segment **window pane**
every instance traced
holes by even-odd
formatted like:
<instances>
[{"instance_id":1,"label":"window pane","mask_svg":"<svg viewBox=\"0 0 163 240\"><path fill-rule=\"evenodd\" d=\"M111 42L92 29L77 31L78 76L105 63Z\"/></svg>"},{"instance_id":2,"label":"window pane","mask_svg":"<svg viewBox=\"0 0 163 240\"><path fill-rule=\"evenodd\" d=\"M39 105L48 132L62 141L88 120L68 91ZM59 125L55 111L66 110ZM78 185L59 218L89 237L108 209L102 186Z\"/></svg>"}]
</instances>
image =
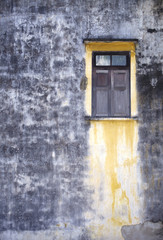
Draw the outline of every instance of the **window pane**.
<instances>
[{"instance_id":1,"label":"window pane","mask_svg":"<svg viewBox=\"0 0 163 240\"><path fill-rule=\"evenodd\" d=\"M112 107L112 114L115 116L129 116L129 79L128 70L113 70L112 73L112 87L113 85L112 92L112 97L111 101Z\"/></svg>"},{"instance_id":2,"label":"window pane","mask_svg":"<svg viewBox=\"0 0 163 240\"><path fill-rule=\"evenodd\" d=\"M115 66L126 66L126 55L112 55L112 65Z\"/></svg>"},{"instance_id":3,"label":"window pane","mask_svg":"<svg viewBox=\"0 0 163 240\"><path fill-rule=\"evenodd\" d=\"M100 87L104 86L108 86L107 85L108 80L107 82L108 75L104 73L98 73L97 76L96 82L96 86L100 86L98 87L102 86Z\"/></svg>"},{"instance_id":4,"label":"window pane","mask_svg":"<svg viewBox=\"0 0 163 240\"><path fill-rule=\"evenodd\" d=\"M107 89L103 89L103 90L98 89L96 92L96 116L107 116L108 114L108 93Z\"/></svg>"},{"instance_id":5,"label":"window pane","mask_svg":"<svg viewBox=\"0 0 163 240\"><path fill-rule=\"evenodd\" d=\"M96 66L110 66L110 55L96 55Z\"/></svg>"}]
</instances>

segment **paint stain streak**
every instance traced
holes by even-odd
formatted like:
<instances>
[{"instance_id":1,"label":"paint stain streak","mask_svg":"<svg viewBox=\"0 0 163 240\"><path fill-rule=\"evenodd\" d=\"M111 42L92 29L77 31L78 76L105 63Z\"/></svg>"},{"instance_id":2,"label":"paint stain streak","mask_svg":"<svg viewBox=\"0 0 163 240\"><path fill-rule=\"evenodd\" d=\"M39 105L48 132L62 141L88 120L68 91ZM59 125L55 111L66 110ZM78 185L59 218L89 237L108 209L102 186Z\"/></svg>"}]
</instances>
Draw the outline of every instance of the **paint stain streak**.
<instances>
[{"instance_id":1,"label":"paint stain streak","mask_svg":"<svg viewBox=\"0 0 163 240\"><path fill-rule=\"evenodd\" d=\"M100 216L104 216L108 220L101 224L99 220L99 224L92 225L92 230L94 233L94 237L106 235L110 230L112 233L114 228L114 236L120 235L120 229L122 225L131 224L138 218L133 212L132 206L133 202L137 208L139 204L136 187L137 186L136 171L137 159L136 150L138 138L137 135L137 122L134 120L107 120L102 120L100 121L95 121L91 122L90 142L92 151L91 160L91 164L92 168L91 173L92 178L91 182L95 190L95 207ZM108 213L108 218L107 213L103 212L103 204L105 204L105 208ZM99 198L102 192L103 197ZM96 235L94 229L96 229Z\"/></svg>"},{"instance_id":2,"label":"paint stain streak","mask_svg":"<svg viewBox=\"0 0 163 240\"><path fill-rule=\"evenodd\" d=\"M119 165L118 160L119 148L118 150L119 142L120 141L122 141L122 145L124 140L126 141L126 145L128 149L126 149L126 151L130 151L131 157L133 156L133 151L134 143L133 145L134 137L134 128L135 130L134 122L130 121L120 121L104 122L103 120L103 132L106 145L106 147L107 155L105 164L106 174L110 176L111 181L112 201L112 215L114 220L116 219L115 208L117 204L115 203L117 202L116 195L117 190L121 190L121 184L118 179L117 173ZM123 203L127 204L128 214L128 222L131 223L131 211L129 202L129 198L128 198L126 193L123 189L121 192L121 197L118 201L123 204ZM128 165L130 161L131 165L132 163L132 158L128 161ZM123 221L119 221L121 217L119 215L119 220L116 222L121 222Z\"/></svg>"}]
</instances>

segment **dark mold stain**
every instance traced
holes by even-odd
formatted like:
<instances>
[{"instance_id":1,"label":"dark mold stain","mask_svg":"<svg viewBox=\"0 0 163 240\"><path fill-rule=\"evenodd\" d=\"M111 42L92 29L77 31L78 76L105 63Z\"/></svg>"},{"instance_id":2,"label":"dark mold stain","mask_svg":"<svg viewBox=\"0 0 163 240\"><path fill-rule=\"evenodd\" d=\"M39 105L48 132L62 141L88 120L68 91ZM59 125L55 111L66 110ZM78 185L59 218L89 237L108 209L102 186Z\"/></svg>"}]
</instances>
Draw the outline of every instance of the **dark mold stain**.
<instances>
[{"instance_id":1,"label":"dark mold stain","mask_svg":"<svg viewBox=\"0 0 163 240\"><path fill-rule=\"evenodd\" d=\"M147 29L147 32L152 33L154 33L158 31L155 29Z\"/></svg>"}]
</instances>

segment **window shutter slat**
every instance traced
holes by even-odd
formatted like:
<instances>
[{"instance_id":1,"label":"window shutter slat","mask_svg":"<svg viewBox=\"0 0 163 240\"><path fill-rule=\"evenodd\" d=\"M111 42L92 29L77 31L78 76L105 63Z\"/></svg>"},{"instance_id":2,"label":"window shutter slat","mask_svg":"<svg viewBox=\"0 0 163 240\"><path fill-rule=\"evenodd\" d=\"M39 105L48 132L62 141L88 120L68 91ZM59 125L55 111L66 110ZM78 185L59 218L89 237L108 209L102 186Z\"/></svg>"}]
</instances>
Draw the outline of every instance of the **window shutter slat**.
<instances>
[{"instance_id":1,"label":"window shutter slat","mask_svg":"<svg viewBox=\"0 0 163 240\"><path fill-rule=\"evenodd\" d=\"M107 89L96 89L96 116L107 116L108 114L108 93Z\"/></svg>"},{"instance_id":2,"label":"window shutter slat","mask_svg":"<svg viewBox=\"0 0 163 240\"><path fill-rule=\"evenodd\" d=\"M127 70L112 70L111 76L112 90L112 94L111 98L112 100L111 109L112 115L116 117L125 116L129 116L129 71Z\"/></svg>"},{"instance_id":3,"label":"window shutter slat","mask_svg":"<svg viewBox=\"0 0 163 240\"><path fill-rule=\"evenodd\" d=\"M93 115L96 116L109 116L110 108L109 104L110 104L109 100L110 98L111 82L110 75L110 71L108 70L97 70L95 69L93 73Z\"/></svg>"}]
</instances>

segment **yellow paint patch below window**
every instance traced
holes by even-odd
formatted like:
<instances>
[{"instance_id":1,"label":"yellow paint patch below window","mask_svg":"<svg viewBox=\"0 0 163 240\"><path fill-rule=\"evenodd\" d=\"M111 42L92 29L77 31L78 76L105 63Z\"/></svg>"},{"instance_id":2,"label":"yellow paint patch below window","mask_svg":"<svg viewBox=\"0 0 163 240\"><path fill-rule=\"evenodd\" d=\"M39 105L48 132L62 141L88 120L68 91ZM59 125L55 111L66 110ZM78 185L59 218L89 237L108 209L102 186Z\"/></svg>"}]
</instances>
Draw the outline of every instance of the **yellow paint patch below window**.
<instances>
[{"instance_id":1,"label":"yellow paint patch below window","mask_svg":"<svg viewBox=\"0 0 163 240\"><path fill-rule=\"evenodd\" d=\"M137 143L138 139L137 132L137 122L133 120L120 121L116 121L95 121L91 122L90 137L89 141L90 145L90 154L89 158L90 164L90 176L89 183L94 191L92 208L94 209L94 213L90 214L91 213L86 214L86 218L91 222L89 229L94 239L108 238L117 240L122 239L120 230L123 225L138 223L139 217L139 211L140 205L137 190L137 163L138 159L137 152Z\"/></svg>"}]
</instances>

